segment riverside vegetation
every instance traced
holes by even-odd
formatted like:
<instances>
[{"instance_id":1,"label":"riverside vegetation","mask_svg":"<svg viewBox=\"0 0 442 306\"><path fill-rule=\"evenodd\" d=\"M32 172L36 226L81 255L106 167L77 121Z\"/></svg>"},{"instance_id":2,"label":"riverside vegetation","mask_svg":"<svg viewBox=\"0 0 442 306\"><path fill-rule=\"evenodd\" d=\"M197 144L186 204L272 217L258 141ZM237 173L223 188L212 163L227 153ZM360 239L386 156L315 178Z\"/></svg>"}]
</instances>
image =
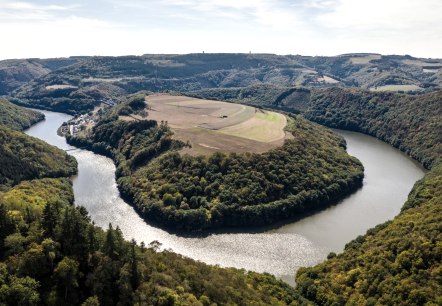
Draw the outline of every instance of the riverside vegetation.
<instances>
[{"instance_id":1,"label":"riverside vegetation","mask_svg":"<svg viewBox=\"0 0 442 306\"><path fill-rule=\"evenodd\" d=\"M440 117L442 94L441 90L426 94L414 95L381 92L381 93L357 89L331 88L324 89L312 88L292 88L264 85L266 86L253 86L244 88L210 89L186 94L206 99L214 99L241 103L302 114L305 118L333 128L340 128L367 134L387 142L405 152L422 163L427 168L432 167L441 153L442 130Z\"/></svg>"},{"instance_id":2,"label":"riverside vegetation","mask_svg":"<svg viewBox=\"0 0 442 306\"><path fill-rule=\"evenodd\" d=\"M20 108L11 103L4 99L0 99L0 125L5 125L12 129L17 130L23 130L44 119L44 115L38 112L26 109Z\"/></svg>"},{"instance_id":3,"label":"riverside vegetation","mask_svg":"<svg viewBox=\"0 0 442 306\"><path fill-rule=\"evenodd\" d=\"M440 218L442 173L440 165L440 150L441 138L440 117L441 113L440 92L427 95L404 95L373 93L367 91L338 89L324 89L317 105L314 99L316 88L283 88L270 85L271 91L261 90L259 86L228 89L221 89L233 94L227 99L245 103L258 103L266 107L301 113L312 111L312 119L332 126L362 131L378 137L404 150L425 164L431 170L423 179L416 183L401 213L393 220L368 231L366 235L361 236L349 243L342 254L330 254L328 260L318 266L300 270L297 277L298 288L296 295L310 298L312 304L327 305L373 305L377 304L398 305L441 305L441 238ZM12 292L8 297L19 297L26 302L25 295L46 300L42 287L13 268L2 281L3 292ZM358 64L367 61L354 75L361 79L354 84L361 86L362 80L377 81L379 86L392 75L389 66L401 57L382 57L373 61L380 67L371 67L373 60L360 57L350 60ZM160 299L160 289L168 288L163 295L172 295L172 299L161 299L178 303L187 292L171 285L167 287L164 280L171 270L159 264L162 281L153 297ZM341 67L349 63L343 58L334 61L316 57L305 59L316 65L322 60L320 67L326 71L338 73L344 72ZM273 296L267 292L280 292L278 288L284 288L281 283L273 283L274 279L270 276L266 281L276 285L266 287L265 295ZM65 287L54 288L52 283L42 282L44 290L52 287L51 292L58 290L60 297L65 293ZM440 71L431 66L435 73L421 75L434 83L440 76ZM267 100L261 100L252 94L258 90ZM97 305L97 298L91 296L87 305ZM385 69L385 74L380 74L377 80L378 68ZM277 304L268 300L260 300L265 304ZM403 65L396 61L394 70ZM219 89L214 89L211 94L220 94ZM91 292L78 289L85 296ZM178 268L189 267L187 261ZM165 82L156 82L168 89ZM57 252L57 264L62 256ZM229 86L243 86L237 82ZM84 281L79 281L80 287L83 288ZM327 99L328 92L334 99ZM239 96L235 92L249 94ZM219 299L219 304L228 303ZM139 90L134 84L133 91ZM217 289L226 287L216 285ZM203 272L202 279L208 274ZM8 300L12 305L15 300ZM51 297L58 295L52 292ZM198 297L194 290L193 295Z\"/></svg>"},{"instance_id":4,"label":"riverside vegetation","mask_svg":"<svg viewBox=\"0 0 442 306\"><path fill-rule=\"evenodd\" d=\"M117 165L117 181L121 194L133 203L139 213L146 219L177 230L195 230L231 226L256 226L274 223L334 202L361 185L363 174L363 168L359 161L346 153L344 139L299 117L291 117L286 128L294 137L288 140L280 147L261 154L243 153L226 154L218 152L205 156L192 156L178 152L187 144L172 138L173 134L166 124L150 120L126 121L118 119L121 112L127 113L129 107L136 113L140 99L144 102L144 94L137 94L130 97L103 117L86 137L68 137L68 142L74 145L83 146L112 157Z\"/></svg>"},{"instance_id":5,"label":"riverside vegetation","mask_svg":"<svg viewBox=\"0 0 442 306\"><path fill-rule=\"evenodd\" d=\"M269 275L211 266L186 258L169 251L159 251L159 242L138 246L135 241L126 241L118 227L114 229L111 224L107 230L100 229L92 223L85 209L73 205L74 199L71 180L67 177L76 173L76 161L64 152L41 141L2 125L0 143L2 150L1 158L5 161L9 160L9 168L1 167L0 178L1 185L0 200L0 305L7 305L166 305L290 305L306 304L306 300L299 296L293 288ZM10 156L20 157L20 163L15 162ZM25 109L17 109L24 113Z\"/></svg>"},{"instance_id":6,"label":"riverside vegetation","mask_svg":"<svg viewBox=\"0 0 442 306\"><path fill-rule=\"evenodd\" d=\"M271 108L282 109L299 113L310 119L331 127L353 130L369 134L383 140L408 153L430 170L426 176L416 183L400 213L396 218L367 231L366 235L360 236L347 244L343 253L338 255L331 253L328 260L314 267L300 269L296 276L297 288L303 296L320 305L440 305L442 301L441 265L442 243L441 219L442 199L442 165L441 161L442 131L442 91L419 95L409 95L389 93L377 93L354 89L333 88L329 89L287 88L271 86L268 91L260 85L245 88L215 89L198 92L195 96L206 98L215 98Z\"/></svg>"}]
</instances>

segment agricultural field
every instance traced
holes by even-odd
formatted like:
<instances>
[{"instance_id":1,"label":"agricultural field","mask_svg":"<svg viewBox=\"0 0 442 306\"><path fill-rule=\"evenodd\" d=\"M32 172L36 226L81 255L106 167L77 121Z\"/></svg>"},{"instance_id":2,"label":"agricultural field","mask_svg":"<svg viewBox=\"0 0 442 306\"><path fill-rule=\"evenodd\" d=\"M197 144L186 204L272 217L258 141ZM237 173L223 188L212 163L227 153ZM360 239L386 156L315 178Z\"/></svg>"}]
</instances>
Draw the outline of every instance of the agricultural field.
<instances>
[{"instance_id":1,"label":"agricultural field","mask_svg":"<svg viewBox=\"0 0 442 306\"><path fill-rule=\"evenodd\" d=\"M378 91L376 92L383 91L418 91L422 90L422 88L416 85L386 85L382 86L379 86L374 88L370 88L371 91Z\"/></svg>"},{"instance_id":2,"label":"agricultural field","mask_svg":"<svg viewBox=\"0 0 442 306\"><path fill-rule=\"evenodd\" d=\"M323 83L326 84L334 84L339 83L339 81L335 79L328 76L324 76L326 75L319 77L317 78L317 82Z\"/></svg>"},{"instance_id":3,"label":"agricultural field","mask_svg":"<svg viewBox=\"0 0 442 306\"><path fill-rule=\"evenodd\" d=\"M187 147L181 152L193 155L203 154L207 155L216 151L227 152L250 152L261 153L282 145L285 139L293 136L284 130L287 123L287 118L281 114L248 106L231 103L191 98L184 96L156 95L146 96L148 118L159 122L166 121L173 131L175 138L191 144L191 148Z\"/></svg>"},{"instance_id":4,"label":"agricultural field","mask_svg":"<svg viewBox=\"0 0 442 306\"><path fill-rule=\"evenodd\" d=\"M57 84L55 85L51 85L44 87L48 90L52 90L65 89L75 89L79 87L75 86L62 84Z\"/></svg>"},{"instance_id":5,"label":"agricultural field","mask_svg":"<svg viewBox=\"0 0 442 306\"><path fill-rule=\"evenodd\" d=\"M379 60L383 57L379 54L368 54L370 55L360 56L350 57L350 62L355 65L366 65L370 63L370 61L375 60Z\"/></svg>"},{"instance_id":6,"label":"agricultural field","mask_svg":"<svg viewBox=\"0 0 442 306\"><path fill-rule=\"evenodd\" d=\"M424 68L423 71L425 73L436 73L441 69L439 68Z\"/></svg>"},{"instance_id":7,"label":"agricultural field","mask_svg":"<svg viewBox=\"0 0 442 306\"><path fill-rule=\"evenodd\" d=\"M411 59L413 60L407 59L409 60L403 60L402 63L406 65L422 67L424 68L427 67L432 67L436 69L438 68L442 68L442 64L441 60L437 59L431 60Z\"/></svg>"}]
</instances>

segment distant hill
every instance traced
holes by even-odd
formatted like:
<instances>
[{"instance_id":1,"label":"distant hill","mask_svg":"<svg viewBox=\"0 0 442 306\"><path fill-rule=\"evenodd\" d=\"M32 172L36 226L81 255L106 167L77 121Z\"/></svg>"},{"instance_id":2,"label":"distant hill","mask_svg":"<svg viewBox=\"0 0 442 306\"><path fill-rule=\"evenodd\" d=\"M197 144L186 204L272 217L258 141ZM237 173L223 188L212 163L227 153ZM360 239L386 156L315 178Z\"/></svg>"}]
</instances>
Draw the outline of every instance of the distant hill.
<instances>
[{"instance_id":1,"label":"distant hill","mask_svg":"<svg viewBox=\"0 0 442 306\"><path fill-rule=\"evenodd\" d=\"M349 54L332 57L314 57L295 55L282 56L271 54L187 54L185 55L155 55L108 57L84 57L72 59L72 63L54 70L43 72L38 76L33 77L31 82L13 92L11 89L7 93L16 98L15 102L42 108L73 113L89 111L103 99L113 99L142 90L149 90L154 92L173 91L193 91L211 88L221 88L244 87L260 84L267 84L288 87L298 86L315 87L356 87L381 91L407 91L420 92L433 90L442 87L442 59L421 59L408 56L385 56L377 54Z\"/></svg>"},{"instance_id":2,"label":"distant hill","mask_svg":"<svg viewBox=\"0 0 442 306\"><path fill-rule=\"evenodd\" d=\"M75 63L80 58L62 58L58 59L34 59L12 60L8 60L0 61L0 95L7 95L12 91L32 80L36 78L41 77L58 68Z\"/></svg>"},{"instance_id":3,"label":"distant hill","mask_svg":"<svg viewBox=\"0 0 442 306\"><path fill-rule=\"evenodd\" d=\"M442 111L442 90L416 95L411 95L388 92L374 92L360 89L334 88L292 88L267 85L256 85L244 88L210 89L186 93L201 98L222 100L281 110L293 113L300 113L308 119L330 127L346 129L365 133L374 136L391 144L420 161L428 168L436 164L436 160L442 152L442 126L440 118Z\"/></svg>"}]
</instances>

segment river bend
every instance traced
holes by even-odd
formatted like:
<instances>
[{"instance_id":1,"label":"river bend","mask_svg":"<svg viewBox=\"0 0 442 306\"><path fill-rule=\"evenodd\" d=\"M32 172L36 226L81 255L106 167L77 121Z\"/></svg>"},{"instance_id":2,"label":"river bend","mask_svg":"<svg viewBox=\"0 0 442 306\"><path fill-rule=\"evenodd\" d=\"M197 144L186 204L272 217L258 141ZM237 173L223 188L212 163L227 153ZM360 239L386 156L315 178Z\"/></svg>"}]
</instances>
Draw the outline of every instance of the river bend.
<instances>
[{"instance_id":1,"label":"river bend","mask_svg":"<svg viewBox=\"0 0 442 306\"><path fill-rule=\"evenodd\" d=\"M372 137L352 132L335 130L346 139L349 153L359 159L365 167L365 175L363 187L345 199L338 205L330 207L298 221L273 229L261 230L256 233L230 233L214 234L203 237L181 237L145 223L132 208L120 198L114 175L115 167L111 159L80 149L69 151L78 161L79 173L73 179L75 204L86 207L93 221L99 226L106 228L110 222L115 226L119 226L127 239L135 238L138 242L143 241L147 244L154 240L160 241L162 247L203 262L228 267L234 267L261 272L269 272L293 284L295 271L300 267L314 265L324 260L329 252L341 252L346 243L375 225L385 222L397 215L414 183L424 175L424 170L420 165L398 150ZM56 134L57 128L65 121L69 120L72 116L42 110L47 119L35 125L25 132L29 135L34 136L65 150L74 148L66 143L65 139Z\"/></svg>"}]
</instances>

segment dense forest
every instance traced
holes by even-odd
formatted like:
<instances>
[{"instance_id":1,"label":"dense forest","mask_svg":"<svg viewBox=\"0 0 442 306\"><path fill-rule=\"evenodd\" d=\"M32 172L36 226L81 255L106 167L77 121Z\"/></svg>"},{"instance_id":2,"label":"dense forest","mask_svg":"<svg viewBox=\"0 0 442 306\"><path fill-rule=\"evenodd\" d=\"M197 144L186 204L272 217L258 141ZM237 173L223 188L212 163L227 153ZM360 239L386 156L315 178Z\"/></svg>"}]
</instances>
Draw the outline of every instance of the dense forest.
<instances>
[{"instance_id":1,"label":"dense forest","mask_svg":"<svg viewBox=\"0 0 442 306\"><path fill-rule=\"evenodd\" d=\"M76 114L89 111L103 100L116 99L141 90L148 90L156 92L173 91L187 92L213 88L222 88L245 87L258 84L263 85L323 87L359 87L376 90L381 89L397 91L401 90L420 92L430 91L441 88L442 80L442 61L416 58L409 56L385 56L378 54L349 54L333 57L318 57L266 54L195 54L173 55L153 55L148 54L140 56L103 57L78 57L65 59L31 60L16 61L15 66L9 61L0 61L0 95L2 79L6 83L4 94L9 94L15 103L33 107ZM3 78L1 74L2 70L6 72ZM23 78L30 82L25 83Z\"/></svg>"},{"instance_id":2,"label":"dense forest","mask_svg":"<svg viewBox=\"0 0 442 306\"><path fill-rule=\"evenodd\" d=\"M442 91L420 95L409 95L389 93L377 93L356 89L333 88L329 89L287 88L272 86L253 86L248 88L211 89L193 93L198 97L219 99L300 113L309 119L328 126L362 132L379 138L406 152L431 170L424 178L415 185L399 216L390 222L377 226L348 244L342 254L338 255L331 253L328 261L314 267L300 269L296 279L301 295L321 305L425 305L438 305L442 303L441 264L442 244L440 211L442 202L442 167L441 163L442 125Z\"/></svg>"},{"instance_id":3,"label":"dense forest","mask_svg":"<svg viewBox=\"0 0 442 306\"><path fill-rule=\"evenodd\" d=\"M35 178L52 177L68 176L76 173L77 169L77 164L74 158L68 155L63 151L48 145L44 142L38 139L27 136L20 132L12 130L0 124L0 185L13 185L23 180L27 180Z\"/></svg>"},{"instance_id":4,"label":"dense forest","mask_svg":"<svg viewBox=\"0 0 442 306\"><path fill-rule=\"evenodd\" d=\"M283 146L262 154L242 153L225 154L217 152L208 157L202 156L195 157L177 152L184 144L172 138L172 132L166 124L150 120L130 121L118 120L118 113L127 112L129 105L136 105L133 95L128 102L123 103L113 110L98 123L87 137L67 137L70 143L79 146L85 146L97 152L113 157L117 165L117 180L121 194L132 203L144 218L169 228L180 230L197 230L209 228L232 226L257 226L274 223L332 203L361 185L363 177L363 168L360 162L346 153L344 140L330 132L299 117L292 117L286 129L294 135L294 139L286 140Z\"/></svg>"},{"instance_id":5,"label":"dense forest","mask_svg":"<svg viewBox=\"0 0 442 306\"><path fill-rule=\"evenodd\" d=\"M15 130L21 131L40 121L44 119L44 115L41 113L20 107L17 106L4 99L0 99L0 125L4 125L9 127Z\"/></svg>"},{"instance_id":6,"label":"dense forest","mask_svg":"<svg viewBox=\"0 0 442 306\"><path fill-rule=\"evenodd\" d=\"M270 275L216 267L197 262L168 251L160 251L161 244L155 241L147 245L125 240L121 231L111 225L105 230L95 226L84 208L73 206L74 198L71 181L66 177L76 172L76 161L64 152L41 141L0 125L1 134L0 145L7 156L1 153L2 161L10 160L7 168L1 167L0 182L8 182L0 189L0 305L202 305L295 305L306 304L306 300L299 296L294 289ZM14 162L11 156L20 156L21 163Z\"/></svg>"},{"instance_id":7,"label":"dense forest","mask_svg":"<svg viewBox=\"0 0 442 306\"><path fill-rule=\"evenodd\" d=\"M310 88L286 88L274 86L254 86L246 88L212 89L189 93L196 97L229 101L282 110L301 114L308 119L333 128L340 128L365 133L387 142L405 152L422 163L427 169L435 165L442 151L442 123L440 119L442 94L441 90L426 94L418 95L411 95L383 92L379 93L358 89L330 88L326 89Z\"/></svg>"},{"instance_id":8,"label":"dense forest","mask_svg":"<svg viewBox=\"0 0 442 306\"><path fill-rule=\"evenodd\" d=\"M316 77L299 73L307 68L340 81L337 85L371 87L392 84L414 84L430 90L440 87L442 72L424 73L423 67L437 71L439 61L421 62L425 66L406 64L417 59L410 57L381 56L366 63L349 55L334 58L291 56L294 67L284 67L286 58L263 55L268 58L265 64L255 59L243 64L238 58L238 66L222 67L214 57L208 71L203 72L205 64L201 54L177 56L143 56L144 61L136 61L140 57L109 58L89 58L49 68L35 74L32 82L14 93L16 103L75 113L90 109L102 99L117 98L140 89L160 90L175 90L201 97L244 103L301 114L312 120L329 126L360 131L377 137L399 148L422 162L430 171L423 179L416 183L400 214L392 220L376 227L348 243L343 254L329 254L327 261L314 267L301 269L297 276L298 289L294 290L270 275L213 267L184 258L171 252L158 250L158 243L138 246L123 239L121 230L110 227L105 231L94 226L83 208L74 208L71 183L67 178L47 176L67 175L73 163L57 157L49 162L53 155L48 148L46 158L39 159L32 151L40 146L33 144L30 151L23 150L22 142L35 140L22 138L15 146L8 145L12 138L25 136L2 126L0 143L7 154L14 155L16 147L23 158L11 168L3 158L0 170L9 169L0 174L3 184L0 190L0 305L75 304L94 305L131 303L165 305L185 305L236 304L277 305L305 303L323 305L442 305L441 261L441 210L442 199L441 134L441 92L410 95L364 91L359 89L290 87L294 84L310 86L332 86L320 83ZM148 122L140 124L117 121L118 113L102 121L94 139L70 139L114 158L122 184L131 172L140 186L156 186L147 180L153 174L142 172L150 166L155 171L168 170L155 175L176 189L153 190L152 196L166 201L168 210L172 210L183 202L185 185L175 178L169 166L177 164L184 170L181 177L186 179L192 174L194 162L202 170L213 166L209 159L187 159L175 153L162 155L166 151L180 149L184 144L173 140L167 125ZM7 95L24 83L20 78L20 69L13 68L5 83L0 70L0 84ZM180 71L180 66L194 68L197 74L182 75L174 80L172 70ZM203 199L207 185L206 171L195 182ZM229 160L230 156L213 156L215 162ZM192 211L189 198L182 210ZM201 200L192 202L204 209L206 202ZM134 105L118 111L137 111ZM55 168L40 171L39 164ZM263 178L256 174L252 179L263 182ZM50 89L45 86L67 85ZM140 66L147 69L139 74Z\"/></svg>"},{"instance_id":9,"label":"dense forest","mask_svg":"<svg viewBox=\"0 0 442 306\"><path fill-rule=\"evenodd\" d=\"M6 305L115 305L207 305L213 304L258 305L297 305L303 301L291 287L267 274L261 274L234 269L225 269L208 265L188 259L169 251L159 251L159 242L139 246L133 241L126 241L118 227L113 229L112 225L105 231L93 225L84 208L72 206L73 197L71 183L65 179L45 179L22 183L0 196L0 233L2 244L0 248L0 303Z\"/></svg>"},{"instance_id":10,"label":"dense forest","mask_svg":"<svg viewBox=\"0 0 442 306\"><path fill-rule=\"evenodd\" d=\"M347 244L343 253L338 255L334 254L329 254L329 260L312 268L301 268L297 274L297 288L302 295L320 305L378 305L440 305L442 301L442 234L441 230L442 218L442 165L438 164L421 180L414 187L399 216L390 221L369 230L366 235L360 236Z\"/></svg>"}]
</instances>

